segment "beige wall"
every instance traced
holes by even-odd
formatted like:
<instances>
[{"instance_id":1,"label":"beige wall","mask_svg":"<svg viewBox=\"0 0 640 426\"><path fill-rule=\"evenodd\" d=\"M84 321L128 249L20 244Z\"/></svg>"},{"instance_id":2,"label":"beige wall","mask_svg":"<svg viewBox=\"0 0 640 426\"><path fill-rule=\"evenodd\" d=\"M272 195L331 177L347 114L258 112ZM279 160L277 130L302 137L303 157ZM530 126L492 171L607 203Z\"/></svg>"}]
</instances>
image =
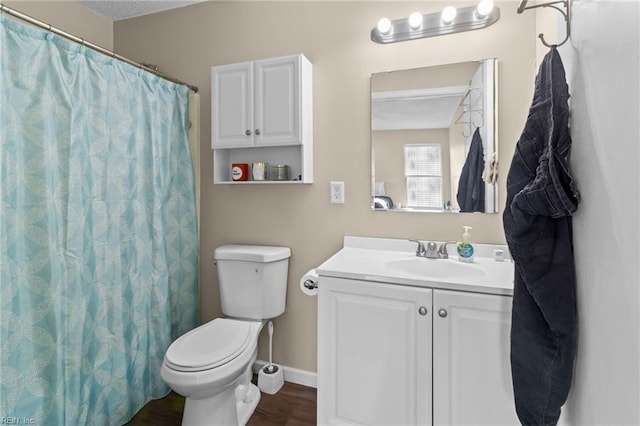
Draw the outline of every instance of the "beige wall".
<instances>
[{"instance_id":1,"label":"beige wall","mask_svg":"<svg viewBox=\"0 0 640 426\"><path fill-rule=\"evenodd\" d=\"M114 44L119 53L138 61L156 63L166 73L199 86L202 99L201 135L202 139L201 320L205 321L221 315L216 275L211 256L215 247L227 243L249 243L283 245L292 247L287 312L275 321L274 361L285 365L311 371L316 371L317 298L305 297L299 290L298 279L307 270L318 265L341 248L343 235L450 240L459 238L462 225L472 225L475 242L504 243L501 215L380 213L370 211L370 74L385 71L475 60L492 57L499 58L499 121L501 206L505 197L505 175L530 104L535 70L535 14L516 15L517 2L498 3L502 17L495 25L483 30L381 46L370 41L370 31L380 17L398 18L416 10L426 13L442 10L444 3L432 2L207 2L153 15L114 23ZM290 54L303 52L314 65L314 185L214 186L210 145L210 66ZM329 184L331 180L345 181L346 204L329 204ZM266 347L263 333L259 358L266 359Z\"/></svg>"},{"instance_id":2,"label":"beige wall","mask_svg":"<svg viewBox=\"0 0 640 426\"><path fill-rule=\"evenodd\" d=\"M64 31L85 39L101 47L111 50L113 49L113 24L111 20L95 13L83 6L75 2L69 1L3 1L2 3L11 8L54 26Z\"/></svg>"}]
</instances>

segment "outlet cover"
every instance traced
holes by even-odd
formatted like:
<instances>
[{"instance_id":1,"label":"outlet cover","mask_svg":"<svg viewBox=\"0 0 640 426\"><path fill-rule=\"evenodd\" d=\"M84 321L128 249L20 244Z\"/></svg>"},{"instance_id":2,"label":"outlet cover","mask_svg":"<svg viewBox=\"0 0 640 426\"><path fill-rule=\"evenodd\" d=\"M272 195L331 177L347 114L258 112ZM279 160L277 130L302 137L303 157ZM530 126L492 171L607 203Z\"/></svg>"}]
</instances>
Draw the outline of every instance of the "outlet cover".
<instances>
[{"instance_id":1,"label":"outlet cover","mask_svg":"<svg viewBox=\"0 0 640 426\"><path fill-rule=\"evenodd\" d=\"M345 187L343 181L331 181L330 184L330 202L333 204L344 204L345 194Z\"/></svg>"}]
</instances>

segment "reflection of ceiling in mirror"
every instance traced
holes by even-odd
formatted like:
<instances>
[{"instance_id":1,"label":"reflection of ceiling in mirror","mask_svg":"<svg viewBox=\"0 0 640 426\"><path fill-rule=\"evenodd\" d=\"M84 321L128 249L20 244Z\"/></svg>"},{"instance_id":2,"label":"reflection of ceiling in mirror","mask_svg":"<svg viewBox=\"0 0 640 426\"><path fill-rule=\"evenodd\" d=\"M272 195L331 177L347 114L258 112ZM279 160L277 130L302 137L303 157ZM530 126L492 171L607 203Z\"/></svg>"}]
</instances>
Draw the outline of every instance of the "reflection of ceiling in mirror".
<instances>
[{"instance_id":1,"label":"reflection of ceiling in mirror","mask_svg":"<svg viewBox=\"0 0 640 426\"><path fill-rule=\"evenodd\" d=\"M372 131L393 130L428 129L447 129L452 124L461 101L468 90L467 86L440 87L442 88L378 92L372 93Z\"/></svg>"}]
</instances>

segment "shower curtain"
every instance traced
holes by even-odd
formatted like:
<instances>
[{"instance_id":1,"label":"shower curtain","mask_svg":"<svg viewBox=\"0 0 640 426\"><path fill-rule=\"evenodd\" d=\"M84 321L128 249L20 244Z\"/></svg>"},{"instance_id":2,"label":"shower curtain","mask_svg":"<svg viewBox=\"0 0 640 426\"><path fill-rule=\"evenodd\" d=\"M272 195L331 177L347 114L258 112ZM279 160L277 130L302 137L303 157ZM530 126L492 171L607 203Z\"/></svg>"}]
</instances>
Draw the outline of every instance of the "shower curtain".
<instances>
[{"instance_id":1,"label":"shower curtain","mask_svg":"<svg viewBox=\"0 0 640 426\"><path fill-rule=\"evenodd\" d=\"M198 249L193 170L188 145L188 89L44 31L39 30L0 15L0 419L5 423L49 425L117 425L126 422L148 401L169 392L159 373L164 354L171 341L197 324L197 273Z\"/></svg>"}]
</instances>

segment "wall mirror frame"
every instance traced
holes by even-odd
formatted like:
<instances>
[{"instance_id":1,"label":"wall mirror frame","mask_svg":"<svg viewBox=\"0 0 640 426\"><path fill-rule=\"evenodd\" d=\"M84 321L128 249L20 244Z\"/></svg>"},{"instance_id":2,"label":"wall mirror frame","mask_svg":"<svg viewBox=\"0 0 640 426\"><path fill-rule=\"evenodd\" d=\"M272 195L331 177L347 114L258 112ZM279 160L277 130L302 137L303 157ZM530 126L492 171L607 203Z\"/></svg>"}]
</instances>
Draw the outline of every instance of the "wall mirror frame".
<instances>
[{"instance_id":1,"label":"wall mirror frame","mask_svg":"<svg viewBox=\"0 0 640 426\"><path fill-rule=\"evenodd\" d=\"M492 58L481 60L378 73L371 75L371 129L372 189L371 206L373 210L389 212L439 212L444 213L467 212L498 213L497 162L497 60Z\"/></svg>"}]
</instances>

